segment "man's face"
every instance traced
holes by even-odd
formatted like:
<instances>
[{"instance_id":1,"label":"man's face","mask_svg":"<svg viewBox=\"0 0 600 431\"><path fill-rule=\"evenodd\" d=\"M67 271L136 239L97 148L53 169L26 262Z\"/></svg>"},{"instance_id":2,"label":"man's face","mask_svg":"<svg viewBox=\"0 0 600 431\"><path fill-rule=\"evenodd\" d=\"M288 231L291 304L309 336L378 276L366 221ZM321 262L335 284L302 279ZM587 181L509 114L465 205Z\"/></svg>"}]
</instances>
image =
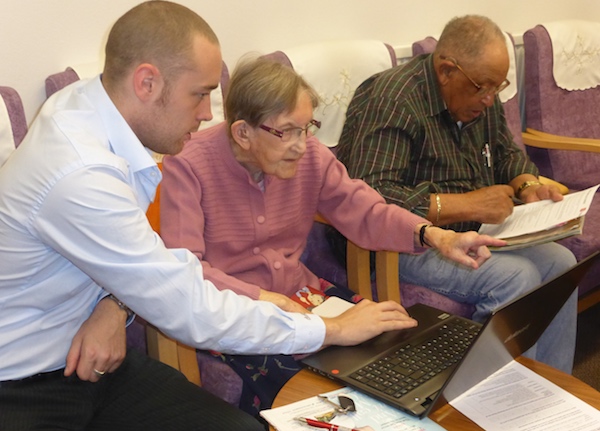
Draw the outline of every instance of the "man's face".
<instances>
[{"instance_id":1,"label":"man's face","mask_svg":"<svg viewBox=\"0 0 600 431\"><path fill-rule=\"evenodd\" d=\"M452 67L452 62L445 61L450 70L446 80L442 82L442 95L453 120L465 123L469 122L480 116L485 109L493 105L495 96L495 89L502 85L506 78L509 66L508 53L504 41L498 41L487 46L481 58L463 65L460 59L455 59L455 63Z\"/></svg>"},{"instance_id":2,"label":"man's face","mask_svg":"<svg viewBox=\"0 0 600 431\"><path fill-rule=\"evenodd\" d=\"M145 126L146 130L141 138L143 145L160 154L177 154L183 149L183 145L190 137L190 133L197 131L201 121L208 121L212 119L210 95L220 82L222 63L220 48L198 35L193 46L193 67L180 73L168 83L168 88L163 88L160 99L156 100L151 108Z\"/></svg>"}]
</instances>

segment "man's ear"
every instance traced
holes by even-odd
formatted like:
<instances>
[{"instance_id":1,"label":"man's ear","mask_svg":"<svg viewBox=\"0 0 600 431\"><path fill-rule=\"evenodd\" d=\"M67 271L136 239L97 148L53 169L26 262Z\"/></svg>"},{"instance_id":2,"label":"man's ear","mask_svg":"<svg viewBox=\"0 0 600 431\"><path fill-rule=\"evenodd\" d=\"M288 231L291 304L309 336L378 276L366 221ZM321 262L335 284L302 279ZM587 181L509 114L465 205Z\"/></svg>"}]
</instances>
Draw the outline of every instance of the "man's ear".
<instances>
[{"instance_id":1,"label":"man's ear","mask_svg":"<svg viewBox=\"0 0 600 431\"><path fill-rule=\"evenodd\" d=\"M451 74L456 70L456 66L453 62L448 60L444 60L437 58L435 62L435 68L438 79L438 81L441 86L445 86L448 82Z\"/></svg>"},{"instance_id":2,"label":"man's ear","mask_svg":"<svg viewBox=\"0 0 600 431\"><path fill-rule=\"evenodd\" d=\"M242 149L247 150L250 148L250 138L254 131L248 124L245 120L236 120L231 126L231 135L234 140Z\"/></svg>"},{"instance_id":3,"label":"man's ear","mask_svg":"<svg viewBox=\"0 0 600 431\"><path fill-rule=\"evenodd\" d=\"M164 87L164 80L162 75L156 66L148 63L138 65L135 70L133 76L133 83L136 96L143 102L152 101L159 98Z\"/></svg>"}]
</instances>

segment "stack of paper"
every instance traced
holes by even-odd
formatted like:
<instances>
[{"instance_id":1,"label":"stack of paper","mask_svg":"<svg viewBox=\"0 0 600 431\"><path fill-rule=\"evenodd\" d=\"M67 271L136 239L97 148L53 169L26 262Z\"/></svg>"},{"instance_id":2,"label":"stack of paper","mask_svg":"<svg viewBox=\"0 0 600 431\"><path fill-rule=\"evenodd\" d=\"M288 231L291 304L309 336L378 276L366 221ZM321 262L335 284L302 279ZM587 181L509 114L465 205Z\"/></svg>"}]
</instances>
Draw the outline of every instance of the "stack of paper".
<instances>
[{"instance_id":1,"label":"stack of paper","mask_svg":"<svg viewBox=\"0 0 600 431\"><path fill-rule=\"evenodd\" d=\"M565 195L563 201L555 202L547 200L516 206L512 214L501 224L482 224L479 233L506 240L508 245L495 249L502 250L508 250L520 248L557 240L582 233L584 217L588 210L599 186L598 185L582 191Z\"/></svg>"}]
</instances>

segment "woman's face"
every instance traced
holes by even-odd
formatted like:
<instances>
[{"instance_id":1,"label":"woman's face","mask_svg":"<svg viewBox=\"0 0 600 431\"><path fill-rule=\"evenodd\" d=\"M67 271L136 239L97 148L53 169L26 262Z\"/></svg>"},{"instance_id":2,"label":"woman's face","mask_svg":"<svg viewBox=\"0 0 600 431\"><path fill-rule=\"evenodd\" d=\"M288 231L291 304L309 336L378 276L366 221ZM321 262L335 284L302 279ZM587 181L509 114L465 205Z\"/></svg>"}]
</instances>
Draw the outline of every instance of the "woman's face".
<instances>
[{"instance_id":1,"label":"woman's face","mask_svg":"<svg viewBox=\"0 0 600 431\"><path fill-rule=\"evenodd\" d=\"M305 91L301 90L299 94L296 106L292 111L268 119L262 124L278 131L284 132L291 129L297 129L292 131L292 138L287 142L260 127L252 128L249 136L250 140L250 160L244 163L248 169L255 172L259 170L268 175L272 175L283 180L295 176L298 163L306 151L306 144L307 132L298 130L307 128L312 119L313 111L311 99Z\"/></svg>"}]
</instances>

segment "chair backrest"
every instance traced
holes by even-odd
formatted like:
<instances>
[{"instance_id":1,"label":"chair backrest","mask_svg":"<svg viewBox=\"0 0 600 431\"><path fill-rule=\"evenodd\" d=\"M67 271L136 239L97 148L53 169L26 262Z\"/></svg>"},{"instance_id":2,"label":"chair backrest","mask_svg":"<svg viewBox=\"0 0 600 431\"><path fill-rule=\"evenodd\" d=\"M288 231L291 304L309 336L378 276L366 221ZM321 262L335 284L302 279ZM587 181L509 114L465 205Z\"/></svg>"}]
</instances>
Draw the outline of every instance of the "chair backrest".
<instances>
[{"instance_id":1,"label":"chair backrest","mask_svg":"<svg viewBox=\"0 0 600 431\"><path fill-rule=\"evenodd\" d=\"M78 81L80 78L76 71L72 67L67 67L64 71L53 74L47 77L45 81L45 90L47 98L59 90L74 82Z\"/></svg>"},{"instance_id":2,"label":"chair backrest","mask_svg":"<svg viewBox=\"0 0 600 431\"><path fill-rule=\"evenodd\" d=\"M600 99L600 86L572 91L558 86L554 74L554 57L553 42L546 26L538 25L524 33L525 61L526 127L549 133L563 136L600 139L600 107L598 103ZM551 177L576 190L600 183L600 155L573 151L547 150L535 148L528 148L528 152L544 176ZM593 47L589 46L587 40L582 40L571 51L566 53L569 62L576 62L586 65L586 55L600 56L600 43ZM555 35L555 44L559 43L559 37Z\"/></svg>"},{"instance_id":3,"label":"chair backrest","mask_svg":"<svg viewBox=\"0 0 600 431\"><path fill-rule=\"evenodd\" d=\"M27 124L24 110L21 99L17 91L10 87L0 86L0 166L5 162L12 152L22 141L27 131Z\"/></svg>"},{"instance_id":4,"label":"chair backrest","mask_svg":"<svg viewBox=\"0 0 600 431\"><path fill-rule=\"evenodd\" d=\"M519 100L516 89L518 85L515 71L515 49L513 35L506 34L507 40L507 44L509 51L509 56L511 60L511 67L508 78L512 84L500 94L501 99L508 127L512 134L514 142L525 152L525 148L522 137L522 132L521 113L519 105ZM414 42L412 46L412 50L413 56L432 53L437 45L437 40L433 37L429 36L424 39Z\"/></svg>"},{"instance_id":5,"label":"chair backrest","mask_svg":"<svg viewBox=\"0 0 600 431\"><path fill-rule=\"evenodd\" d=\"M427 37L421 40L417 41L412 44L412 55L415 56L432 53L437 45L437 39L431 36L427 36Z\"/></svg>"},{"instance_id":6,"label":"chair backrest","mask_svg":"<svg viewBox=\"0 0 600 431\"><path fill-rule=\"evenodd\" d=\"M271 53L265 56L290 66L304 78L318 92L320 99L319 107L315 110L314 117L322 122L321 130L317 131L317 136L322 143L329 147L335 147L339 140L345 119L347 109L357 87L365 80L374 74L396 65L397 61L394 50L388 45L380 41L370 40L341 40L321 42L303 45Z\"/></svg>"},{"instance_id":7,"label":"chair backrest","mask_svg":"<svg viewBox=\"0 0 600 431\"><path fill-rule=\"evenodd\" d=\"M222 72L219 87L211 93L211 109L213 117L211 121L204 122L201 124L199 130L204 129L220 123L225 120L224 105L224 100L227 93L229 82L229 78L230 76L228 68L224 61L222 64Z\"/></svg>"}]
</instances>

